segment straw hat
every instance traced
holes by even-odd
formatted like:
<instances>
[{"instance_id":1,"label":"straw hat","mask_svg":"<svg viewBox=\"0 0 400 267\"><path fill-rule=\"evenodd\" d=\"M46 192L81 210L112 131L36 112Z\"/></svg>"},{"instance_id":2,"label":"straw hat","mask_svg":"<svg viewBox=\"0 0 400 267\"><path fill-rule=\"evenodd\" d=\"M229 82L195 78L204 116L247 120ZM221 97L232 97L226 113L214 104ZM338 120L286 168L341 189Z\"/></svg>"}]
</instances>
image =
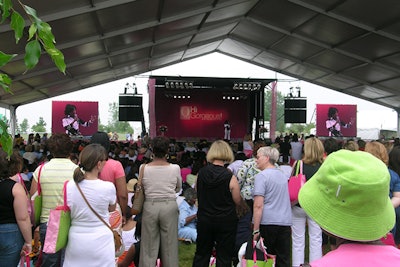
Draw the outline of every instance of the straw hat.
<instances>
[{"instance_id":1,"label":"straw hat","mask_svg":"<svg viewBox=\"0 0 400 267\"><path fill-rule=\"evenodd\" d=\"M342 149L329 155L320 168L310 180L306 182L300 191L299 196L299 202L301 206L310 217L319 224L322 229L336 236L347 240L358 241L370 241L377 240L386 235L393 227L395 223L395 214L393 206L389 198L389 191L390 175L386 165L383 162L367 152L357 151L351 151Z\"/></svg>"},{"instance_id":2,"label":"straw hat","mask_svg":"<svg viewBox=\"0 0 400 267\"><path fill-rule=\"evenodd\" d=\"M127 188L128 192L134 192L134 186L137 184L138 180L133 178L134 179L130 179L127 184Z\"/></svg>"}]
</instances>

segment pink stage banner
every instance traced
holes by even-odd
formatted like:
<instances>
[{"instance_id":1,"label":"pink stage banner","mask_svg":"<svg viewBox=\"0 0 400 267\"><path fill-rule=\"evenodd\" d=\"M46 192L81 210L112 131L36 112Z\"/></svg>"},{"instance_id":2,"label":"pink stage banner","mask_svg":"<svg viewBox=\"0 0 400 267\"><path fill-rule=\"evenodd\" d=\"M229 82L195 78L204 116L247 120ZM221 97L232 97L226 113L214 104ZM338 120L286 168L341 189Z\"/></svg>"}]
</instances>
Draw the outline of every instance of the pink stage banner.
<instances>
[{"instance_id":1,"label":"pink stage banner","mask_svg":"<svg viewBox=\"0 0 400 267\"><path fill-rule=\"evenodd\" d=\"M189 138L212 139L223 139L225 131L224 122L228 120L231 126L230 139L242 139L246 133L246 130L249 123L249 99L232 100L224 99L222 93L217 91L199 90L190 92L190 98L184 97L179 99L166 96L163 90L156 89L150 87L150 99L149 110L151 129L151 136L163 135L180 140ZM162 132L163 129L167 131Z\"/></svg>"},{"instance_id":2,"label":"pink stage banner","mask_svg":"<svg viewBox=\"0 0 400 267\"><path fill-rule=\"evenodd\" d=\"M52 133L67 133L71 135L78 135L89 136L98 131L98 102L80 101L52 101ZM76 122L73 121L76 116ZM65 125L70 125L70 127Z\"/></svg>"},{"instance_id":3,"label":"pink stage banner","mask_svg":"<svg viewBox=\"0 0 400 267\"><path fill-rule=\"evenodd\" d=\"M357 105L335 104L316 104L316 132L317 136L342 137L357 137L357 125L356 121L357 115Z\"/></svg>"}]
</instances>

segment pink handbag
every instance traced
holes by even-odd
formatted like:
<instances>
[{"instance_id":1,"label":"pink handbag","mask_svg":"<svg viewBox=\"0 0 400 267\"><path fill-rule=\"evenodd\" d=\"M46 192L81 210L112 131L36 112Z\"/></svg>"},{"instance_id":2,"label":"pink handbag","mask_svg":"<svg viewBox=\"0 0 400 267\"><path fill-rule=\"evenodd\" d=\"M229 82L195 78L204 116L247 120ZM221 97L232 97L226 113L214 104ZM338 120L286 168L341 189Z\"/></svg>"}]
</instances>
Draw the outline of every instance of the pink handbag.
<instances>
[{"instance_id":1,"label":"pink handbag","mask_svg":"<svg viewBox=\"0 0 400 267\"><path fill-rule=\"evenodd\" d=\"M66 189L68 181L64 182L63 192L64 202L62 206L58 206L54 209L50 210L49 220L48 221L45 239L43 248L43 252L48 253L55 253L60 250L66 247L68 239L69 230L71 223L70 209L67 205L67 194Z\"/></svg>"},{"instance_id":2,"label":"pink handbag","mask_svg":"<svg viewBox=\"0 0 400 267\"><path fill-rule=\"evenodd\" d=\"M302 160L297 160L293 166L292 170L292 174L288 182L288 186L290 201L293 205L298 203L298 195L301 188L305 183L306 182L306 178L304 174L303 173L303 164Z\"/></svg>"}]
</instances>

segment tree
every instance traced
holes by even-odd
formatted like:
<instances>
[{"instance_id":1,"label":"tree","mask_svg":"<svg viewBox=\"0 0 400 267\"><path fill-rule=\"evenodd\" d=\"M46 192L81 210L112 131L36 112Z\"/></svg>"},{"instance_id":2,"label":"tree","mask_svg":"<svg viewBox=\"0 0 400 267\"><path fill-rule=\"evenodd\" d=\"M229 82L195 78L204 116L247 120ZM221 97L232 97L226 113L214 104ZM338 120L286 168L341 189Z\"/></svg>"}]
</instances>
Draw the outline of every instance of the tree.
<instances>
[{"instance_id":1,"label":"tree","mask_svg":"<svg viewBox=\"0 0 400 267\"><path fill-rule=\"evenodd\" d=\"M299 133L297 134L304 133L310 133L310 130L313 128L315 128L315 123L311 123L309 124L291 124L287 129L289 132L294 133Z\"/></svg>"},{"instance_id":2,"label":"tree","mask_svg":"<svg viewBox=\"0 0 400 267\"><path fill-rule=\"evenodd\" d=\"M119 115L118 104L115 102L111 103L109 103L109 115L110 115L109 119L108 124L105 128L107 129L107 132L115 132L122 133L133 132L133 129L127 121L119 121Z\"/></svg>"},{"instance_id":3,"label":"tree","mask_svg":"<svg viewBox=\"0 0 400 267\"><path fill-rule=\"evenodd\" d=\"M28 120L26 118L21 122L23 123L19 124L19 128L20 132L25 133L27 133L29 128Z\"/></svg>"},{"instance_id":4,"label":"tree","mask_svg":"<svg viewBox=\"0 0 400 267\"><path fill-rule=\"evenodd\" d=\"M31 130L34 132L46 132L46 125L47 125L43 118L44 117L39 117L39 121L34 125L32 126Z\"/></svg>"},{"instance_id":5,"label":"tree","mask_svg":"<svg viewBox=\"0 0 400 267\"><path fill-rule=\"evenodd\" d=\"M279 92L277 92L277 98L276 123L276 131L282 132L285 130L284 115L284 96ZM264 108L265 106L264 112L266 121L270 121L271 119L271 112L272 94L271 90L267 90L269 91L266 91L264 99L265 103Z\"/></svg>"},{"instance_id":6,"label":"tree","mask_svg":"<svg viewBox=\"0 0 400 267\"><path fill-rule=\"evenodd\" d=\"M29 29L25 27L25 18L13 8L13 4L11 0L0 0L0 11L1 17L0 24L10 21L10 27L14 32L14 36L17 44L23 36L28 36L27 42L25 46L25 53L24 60L27 71L35 67L39 61L43 49L51 58L59 70L65 74L66 69L66 65L64 61L64 56L55 46L56 41L49 24L41 20L37 15L36 10L31 7L24 4L20 1L18 1L30 22ZM0 126L0 142L3 150L10 156L12 152L13 141L11 136L8 131L9 125L1 121ZM12 79L5 73L0 73L0 85L7 93L12 93L10 87L12 83ZM1 51L0 52L0 68L9 63L18 54L7 54Z\"/></svg>"}]
</instances>

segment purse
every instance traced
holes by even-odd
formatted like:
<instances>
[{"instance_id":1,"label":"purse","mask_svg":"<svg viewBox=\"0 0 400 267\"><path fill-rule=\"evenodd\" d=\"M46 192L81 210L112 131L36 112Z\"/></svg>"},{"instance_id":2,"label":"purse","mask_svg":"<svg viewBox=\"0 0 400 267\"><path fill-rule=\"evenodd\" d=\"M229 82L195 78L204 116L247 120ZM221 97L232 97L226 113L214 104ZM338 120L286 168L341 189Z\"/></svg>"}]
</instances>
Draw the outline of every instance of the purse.
<instances>
[{"instance_id":1,"label":"purse","mask_svg":"<svg viewBox=\"0 0 400 267\"><path fill-rule=\"evenodd\" d=\"M252 240L248 242L246 248L246 252L244 256L242 256L241 265L241 267L273 267L275 266L276 256L274 255L268 254L264 245L263 239L264 238L260 237L259 241L256 241Z\"/></svg>"},{"instance_id":2,"label":"purse","mask_svg":"<svg viewBox=\"0 0 400 267\"><path fill-rule=\"evenodd\" d=\"M31 225L35 225L35 216L34 211L33 202L30 197L24 181L20 173L18 173L18 175L19 183L23 186L27 196L28 216L29 215L31 223Z\"/></svg>"},{"instance_id":3,"label":"purse","mask_svg":"<svg viewBox=\"0 0 400 267\"><path fill-rule=\"evenodd\" d=\"M144 163L142 168L140 168L139 173L138 181L136 187L136 189L134 195L134 200L132 204L131 213L132 215L136 215L142 212L144 201L145 196L144 195L144 189L142 185L142 181L144 173L144 170L146 165Z\"/></svg>"},{"instance_id":4,"label":"purse","mask_svg":"<svg viewBox=\"0 0 400 267\"><path fill-rule=\"evenodd\" d=\"M67 193L66 189L68 181L64 181L63 194L64 202L62 206L58 206L54 209L50 210L49 220L48 221L45 239L43 248L43 252L48 253L55 253L60 250L66 247L68 241L68 237L69 231L71 224L71 213L69 208L67 204Z\"/></svg>"},{"instance_id":5,"label":"purse","mask_svg":"<svg viewBox=\"0 0 400 267\"><path fill-rule=\"evenodd\" d=\"M299 161L296 161L294 165L293 165L291 177L290 177L288 182L288 186L290 201L293 205L297 203L298 203L298 195L301 188L305 183L306 181L306 177L303 173L303 161L301 160L297 160Z\"/></svg>"},{"instance_id":6,"label":"purse","mask_svg":"<svg viewBox=\"0 0 400 267\"><path fill-rule=\"evenodd\" d=\"M32 204L34 217L34 221L33 225L36 226L40 224L40 220L42 208L42 198L40 180L41 172L44 165L45 164L41 164L39 168L38 175L37 190L31 197Z\"/></svg>"},{"instance_id":7,"label":"purse","mask_svg":"<svg viewBox=\"0 0 400 267\"><path fill-rule=\"evenodd\" d=\"M75 183L78 189L84 200L92 212L109 228L113 234L115 249L115 256L118 257L122 255L125 249L125 246L124 246L121 234L116 229L112 229L108 223L94 210L86 198L81 189L78 183Z\"/></svg>"}]
</instances>

